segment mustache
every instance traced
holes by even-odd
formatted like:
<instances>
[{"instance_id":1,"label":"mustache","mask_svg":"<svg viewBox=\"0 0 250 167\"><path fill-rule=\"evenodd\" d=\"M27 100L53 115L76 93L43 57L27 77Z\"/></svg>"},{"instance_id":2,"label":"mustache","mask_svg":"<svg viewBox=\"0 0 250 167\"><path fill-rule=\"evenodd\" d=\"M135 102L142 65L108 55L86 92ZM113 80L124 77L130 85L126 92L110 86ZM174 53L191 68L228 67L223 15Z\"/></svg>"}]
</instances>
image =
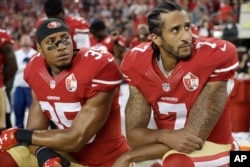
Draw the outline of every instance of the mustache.
<instances>
[{"instance_id":1,"label":"mustache","mask_svg":"<svg viewBox=\"0 0 250 167\"><path fill-rule=\"evenodd\" d=\"M187 42L183 42L180 46L179 44L179 48L189 46L193 45L192 44L191 42L185 41Z\"/></svg>"}]
</instances>

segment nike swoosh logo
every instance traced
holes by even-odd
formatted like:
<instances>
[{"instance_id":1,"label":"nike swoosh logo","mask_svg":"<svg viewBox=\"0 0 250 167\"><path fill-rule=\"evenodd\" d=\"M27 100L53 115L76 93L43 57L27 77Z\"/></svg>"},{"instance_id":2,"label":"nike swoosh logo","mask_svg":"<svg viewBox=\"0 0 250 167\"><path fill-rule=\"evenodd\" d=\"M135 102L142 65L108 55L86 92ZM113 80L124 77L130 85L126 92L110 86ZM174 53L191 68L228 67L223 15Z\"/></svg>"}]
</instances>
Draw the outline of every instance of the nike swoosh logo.
<instances>
[{"instance_id":1,"label":"nike swoosh logo","mask_svg":"<svg viewBox=\"0 0 250 167\"><path fill-rule=\"evenodd\" d=\"M223 47L220 47L221 51L225 51L226 49L226 44L225 42Z\"/></svg>"},{"instance_id":2,"label":"nike swoosh logo","mask_svg":"<svg viewBox=\"0 0 250 167\"><path fill-rule=\"evenodd\" d=\"M115 59L113 58L108 58L108 61L111 62Z\"/></svg>"}]
</instances>

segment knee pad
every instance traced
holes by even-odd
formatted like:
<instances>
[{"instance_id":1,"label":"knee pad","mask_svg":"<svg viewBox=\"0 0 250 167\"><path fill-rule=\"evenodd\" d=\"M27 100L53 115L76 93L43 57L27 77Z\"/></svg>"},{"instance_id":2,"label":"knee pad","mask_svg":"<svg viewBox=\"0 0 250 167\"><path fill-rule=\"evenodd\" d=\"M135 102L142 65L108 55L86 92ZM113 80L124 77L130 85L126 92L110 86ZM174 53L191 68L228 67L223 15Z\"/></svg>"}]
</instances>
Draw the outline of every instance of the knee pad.
<instances>
[{"instance_id":1,"label":"knee pad","mask_svg":"<svg viewBox=\"0 0 250 167\"><path fill-rule=\"evenodd\" d=\"M169 155L163 159L163 167L184 167L182 166L189 167L195 167L193 162L192 159L184 154L176 153Z\"/></svg>"},{"instance_id":2,"label":"knee pad","mask_svg":"<svg viewBox=\"0 0 250 167\"><path fill-rule=\"evenodd\" d=\"M7 150L7 151L15 161L18 165L18 167L38 167L38 163L36 157L32 154L30 152L26 146L16 146L12 148Z\"/></svg>"}]
</instances>

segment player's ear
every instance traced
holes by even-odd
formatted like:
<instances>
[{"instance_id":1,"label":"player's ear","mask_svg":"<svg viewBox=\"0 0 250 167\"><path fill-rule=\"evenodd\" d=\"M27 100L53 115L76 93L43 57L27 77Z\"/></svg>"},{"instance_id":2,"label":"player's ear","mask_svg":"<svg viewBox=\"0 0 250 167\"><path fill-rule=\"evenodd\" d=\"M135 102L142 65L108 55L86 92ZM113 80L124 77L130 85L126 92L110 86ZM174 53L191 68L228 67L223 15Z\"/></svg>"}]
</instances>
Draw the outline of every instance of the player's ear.
<instances>
[{"instance_id":1,"label":"player's ear","mask_svg":"<svg viewBox=\"0 0 250 167\"><path fill-rule=\"evenodd\" d=\"M42 51L41 46L37 41L36 44L36 48L38 52L42 54Z\"/></svg>"},{"instance_id":2,"label":"player's ear","mask_svg":"<svg viewBox=\"0 0 250 167\"><path fill-rule=\"evenodd\" d=\"M155 34L152 34L151 37L152 41L158 46L161 46L162 42L161 38Z\"/></svg>"}]
</instances>

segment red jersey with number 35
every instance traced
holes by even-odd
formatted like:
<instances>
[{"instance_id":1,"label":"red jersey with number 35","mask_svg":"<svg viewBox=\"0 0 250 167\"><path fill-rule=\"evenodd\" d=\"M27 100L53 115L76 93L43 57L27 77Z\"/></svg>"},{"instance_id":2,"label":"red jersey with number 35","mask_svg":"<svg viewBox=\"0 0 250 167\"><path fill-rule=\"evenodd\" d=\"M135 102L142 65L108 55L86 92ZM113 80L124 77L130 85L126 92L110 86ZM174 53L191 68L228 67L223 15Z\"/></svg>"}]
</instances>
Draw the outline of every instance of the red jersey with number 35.
<instances>
[{"instance_id":1,"label":"red jersey with number 35","mask_svg":"<svg viewBox=\"0 0 250 167\"><path fill-rule=\"evenodd\" d=\"M133 85L139 89L153 108L155 121L158 128L179 129L184 127L190 111L197 98L207 82L218 81L224 81L231 80L235 75L236 70L238 66L238 58L235 46L227 41L211 38L198 38L193 40L192 51L192 56L187 60L180 60L174 69L170 77L168 78L162 73L153 54L151 43L144 43L134 48L124 56L121 66L125 78L129 85ZM231 143L233 140L231 133L230 116L229 104L227 102L223 113L215 127L209 136L208 140L219 144Z\"/></svg>"},{"instance_id":2,"label":"red jersey with number 35","mask_svg":"<svg viewBox=\"0 0 250 167\"><path fill-rule=\"evenodd\" d=\"M13 44L14 42L12 38L7 32L6 30L2 29L0 29L0 49L4 44L8 43ZM0 51L0 88L4 86L3 77L3 73L2 73L4 61L4 56Z\"/></svg>"},{"instance_id":3,"label":"red jersey with number 35","mask_svg":"<svg viewBox=\"0 0 250 167\"><path fill-rule=\"evenodd\" d=\"M43 111L56 125L60 129L65 129L71 126L72 122L85 103L87 99L91 98L99 92L106 92L119 86L122 81L122 75L117 64L116 64L112 55L106 52L91 50L85 48L77 52L73 60L71 69L61 71L57 76L53 77L49 74L45 61L44 56L39 54L31 59L24 72L24 77L31 88L35 92ZM84 165L93 167L98 166L108 167L107 163L115 159L129 148L124 137L121 132L120 109L118 101L119 93L117 92L113 102L109 117L104 125L88 143L78 152L72 153L73 157Z\"/></svg>"}]
</instances>

